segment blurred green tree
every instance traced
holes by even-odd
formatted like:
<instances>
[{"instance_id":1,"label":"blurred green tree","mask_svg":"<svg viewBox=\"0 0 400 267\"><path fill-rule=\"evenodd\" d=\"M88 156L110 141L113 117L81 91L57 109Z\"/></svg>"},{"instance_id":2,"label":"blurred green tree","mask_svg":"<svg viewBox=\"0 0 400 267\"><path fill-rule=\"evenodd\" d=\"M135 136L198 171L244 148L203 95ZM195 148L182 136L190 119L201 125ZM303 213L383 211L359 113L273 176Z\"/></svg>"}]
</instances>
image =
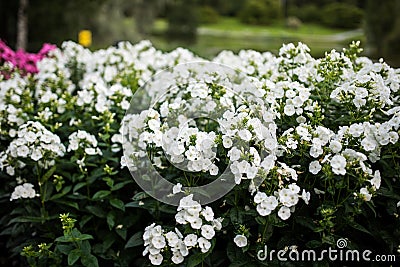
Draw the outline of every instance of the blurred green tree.
<instances>
[{"instance_id":1,"label":"blurred green tree","mask_svg":"<svg viewBox=\"0 0 400 267\"><path fill-rule=\"evenodd\" d=\"M384 38L383 43L383 54L385 58L386 56L387 61L391 64L398 67L400 66L400 18L398 14L400 14L400 0L395 0L393 12L394 12L393 19L393 21L391 25L391 29L386 38Z\"/></svg>"},{"instance_id":2,"label":"blurred green tree","mask_svg":"<svg viewBox=\"0 0 400 267\"><path fill-rule=\"evenodd\" d=\"M233 0L229 1L223 0L199 0L199 5L202 6L209 6L215 9L220 15L227 16L237 16L240 11L247 0Z\"/></svg>"},{"instance_id":3,"label":"blurred green tree","mask_svg":"<svg viewBox=\"0 0 400 267\"><path fill-rule=\"evenodd\" d=\"M360 27L361 25L364 13L362 9L354 5L346 3L342 3L336 2L338 3L333 3L325 5L320 12L321 12L321 22L327 26L331 27L352 29Z\"/></svg>"},{"instance_id":4,"label":"blurred green tree","mask_svg":"<svg viewBox=\"0 0 400 267\"><path fill-rule=\"evenodd\" d=\"M248 0L243 7L239 14L240 20L244 23L250 24L265 25L271 24L275 20L281 17L281 12L282 12L280 4L280 0Z\"/></svg>"},{"instance_id":5,"label":"blurred green tree","mask_svg":"<svg viewBox=\"0 0 400 267\"><path fill-rule=\"evenodd\" d=\"M130 7L134 9L133 10L132 14L135 19L137 32L143 37L151 33L154 20L158 14L160 7L162 4L162 0L134 0ZM131 2L133 1L124 1L127 2Z\"/></svg>"},{"instance_id":6,"label":"blurred green tree","mask_svg":"<svg viewBox=\"0 0 400 267\"><path fill-rule=\"evenodd\" d=\"M27 17L29 18L27 30L28 42L26 46L27 50L35 51L41 47L44 42L59 44L65 40L71 39L76 40L78 31L84 28L95 28L96 17L99 11L107 0L85 0L87 1L71 0L66 1L60 0L29 0L29 5L27 9ZM17 29L18 21L17 15L20 1L0 0L0 20L1 24L0 31L0 38L5 40L11 47L15 48L17 39L18 27Z\"/></svg>"},{"instance_id":7,"label":"blurred green tree","mask_svg":"<svg viewBox=\"0 0 400 267\"><path fill-rule=\"evenodd\" d=\"M367 3L365 13L365 29L368 47L368 54L372 57L378 58L379 57L385 57L386 61L395 66L400 66L400 18L398 15L400 11L400 0L386 0L384 4L378 1L368 0Z\"/></svg>"},{"instance_id":8,"label":"blurred green tree","mask_svg":"<svg viewBox=\"0 0 400 267\"><path fill-rule=\"evenodd\" d=\"M60 0L30 0L29 15L29 47L32 49L37 49L44 42L49 42L59 44L66 40L76 40L79 30L86 29L94 29L96 17L102 5L107 0L89 0L85 1L73 0L66 1Z\"/></svg>"},{"instance_id":9,"label":"blurred green tree","mask_svg":"<svg viewBox=\"0 0 400 267\"><path fill-rule=\"evenodd\" d=\"M217 11L212 7L207 5L208 6L203 6L199 7L198 13L199 19L199 23L202 24L209 24L218 22L219 18L219 15Z\"/></svg>"},{"instance_id":10,"label":"blurred green tree","mask_svg":"<svg viewBox=\"0 0 400 267\"><path fill-rule=\"evenodd\" d=\"M177 39L188 42L193 42L196 40L198 23L198 0L173 0L169 1L166 9L166 17L168 22L167 37L169 40Z\"/></svg>"}]
</instances>

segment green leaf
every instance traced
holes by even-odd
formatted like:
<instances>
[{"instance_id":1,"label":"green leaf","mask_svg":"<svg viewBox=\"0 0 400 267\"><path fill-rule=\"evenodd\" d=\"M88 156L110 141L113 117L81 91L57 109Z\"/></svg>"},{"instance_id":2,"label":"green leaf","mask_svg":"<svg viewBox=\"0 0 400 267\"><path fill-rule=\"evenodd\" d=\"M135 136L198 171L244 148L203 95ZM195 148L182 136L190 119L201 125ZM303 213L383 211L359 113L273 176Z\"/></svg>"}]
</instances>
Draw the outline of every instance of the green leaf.
<instances>
[{"instance_id":1,"label":"green leaf","mask_svg":"<svg viewBox=\"0 0 400 267\"><path fill-rule=\"evenodd\" d=\"M111 211L111 213L110 211L107 215L107 223L110 229L110 230L114 227L115 223L115 213Z\"/></svg>"},{"instance_id":2,"label":"green leaf","mask_svg":"<svg viewBox=\"0 0 400 267\"><path fill-rule=\"evenodd\" d=\"M79 206L77 202L73 202L59 199L56 199L52 201L58 204L64 205L65 206L69 206L75 208L77 210L79 210Z\"/></svg>"},{"instance_id":3,"label":"green leaf","mask_svg":"<svg viewBox=\"0 0 400 267\"><path fill-rule=\"evenodd\" d=\"M86 206L85 208L92 214L96 216L101 218L105 218L106 216L104 210L97 206Z\"/></svg>"},{"instance_id":4,"label":"green leaf","mask_svg":"<svg viewBox=\"0 0 400 267\"><path fill-rule=\"evenodd\" d=\"M44 217L26 216L21 216L10 220L8 223L8 225L15 223L41 223L55 218L59 216Z\"/></svg>"},{"instance_id":5,"label":"green leaf","mask_svg":"<svg viewBox=\"0 0 400 267\"><path fill-rule=\"evenodd\" d=\"M351 222L353 223L350 223L350 226L353 228L365 233L370 235L373 236L371 232L369 231L363 226L355 222Z\"/></svg>"},{"instance_id":6,"label":"green leaf","mask_svg":"<svg viewBox=\"0 0 400 267\"><path fill-rule=\"evenodd\" d=\"M241 254L242 254L238 247L231 242L229 242L227 246L227 255L228 259L232 262L236 262L235 261L241 258Z\"/></svg>"},{"instance_id":7,"label":"green leaf","mask_svg":"<svg viewBox=\"0 0 400 267\"><path fill-rule=\"evenodd\" d=\"M286 223L279 218L278 218L276 214L273 214L269 215L269 221L271 222L273 226L279 227L283 227L287 225Z\"/></svg>"},{"instance_id":8,"label":"green leaf","mask_svg":"<svg viewBox=\"0 0 400 267\"><path fill-rule=\"evenodd\" d=\"M73 189L74 194L76 192L81 188L85 186L86 186L86 182L81 182L77 184L76 184Z\"/></svg>"},{"instance_id":9,"label":"green leaf","mask_svg":"<svg viewBox=\"0 0 400 267\"><path fill-rule=\"evenodd\" d=\"M140 203L140 201L136 201L130 202L126 204L125 205L126 209L128 207L140 208L148 210L155 209L156 205L156 202L152 201L147 201L141 201L144 203Z\"/></svg>"},{"instance_id":10,"label":"green leaf","mask_svg":"<svg viewBox=\"0 0 400 267\"><path fill-rule=\"evenodd\" d=\"M115 229L115 232L124 240L126 240L127 234L127 230L125 227L121 229Z\"/></svg>"},{"instance_id":11,"label":"green leaf","mask_svg":"<svg viewBox=\"0 0 400 267\"><path fill-rule=\"evenodd\" d=\"M58 251L57 250L61 252L63 254L68 255L73 248L73 246L72 245L58 244L56 245L56 249L54 250Z\"/></svg>"},{"instance_id":12,"label":"green leaf","mask_svg":"<svg viewBox=\"0 0 400 267\"><path fill-rule=\"evenodd\" d=\"M331 235L326 235L328 236L323 236L322 238L322 242L328 244L332 246L335 246L336 244L335 238Z\"/></svg>"},{"instance_id":13,"label":"green leaf","mask_svg":"<svg viewBox=\"0 0 400 267\"><path fill-rule=\"evenodd\" d=\"M81 259L82 266L83 265L89 267L98 267L99 265L98 266L98 261L96 257L92 255L87 255L89 256L83 256Z\"/></svg>"},{"instance_id":14,"label":"green leaf","mask_svg":"<svg viewBox=\"0 0 400 267\"><path fill-rule=\"evenodd\" d=\"M139 246L143 245L143 240L142 235L143 237L143 233L144 232L140 231L136 233L126 242L125 249L128 248L132 247Z\"/></svg>"},{"instance_id":15,"label":"green leaf","mask_svg":"<svg viewBox=\"0 0 400 267\"><path fill-rule=\"evenodd\" d=\"M139 192L133 196L132 200L136 201L144 199L149 197L147 193L143 192Z\"/></svg>"},{"instance_id":16,"label":"green leaf","mask_svg":"<svg viewBox=\"0 0 400 267\"><path fill-rule=\"evenodd\" d=\"M266 218L261 216L257 216L256 218L255 216L255 220L258 224L262 225L265 225L267 222Z\"/></svg>"},{"instance_id":17,"label":"green leaf","mask_svg":"<svg viewBox=\"0 0 400 267\"><path fill-rule=\"evenodd\" d=\"M43 183L45 183L53 174L57 168L57 165L55 165L51 168L42 176L41 181Z\"/></svg>"},{"instance_id":18,"label":"green leaf","mask_svg":"<svg viewBox=\"0 0 400 267\"><path fill-rule=\"evenodd\" d=\"M77 237L81 240L84 240L93 239L93 236L88 234L81 234Z\"/></svg>"},{"instance_id":19,"label":"green leaf","mask_svg":"<svg viewBox=\"0 0 400 267\"><path fill-rule=\"evenodd\" d=\"M49 200L53 200L58 199L64 196L69 193L72 187L71 185L64 187L62 191L61 192L50 197Z\"/></svg>"},{"instance_id":20,"label":"green leaf","mask_svg":"<svg viewBox=\"0 0 400 267\"><path fill-rule=\"evenodd\" d=\"M83 255L90 255L91 250L91 246L89 242L90 241L84 240L81 245L81 248L80 246Z\"/></svg>"},{"instance_id":21,"label":"green leaf","mask_svg":"<svg viewBox=\"0 0 400 267\"><path fill-rule=\"evenodd\" d=\"M118 199L111 199L109 202L111 203L109 204L123 211L125 211L125 206L123 201Z\"/></svg>"},{"instance_id":22,"label":"green leaf","mask_svg":"<svg viewBox=\"0 0 400 267\"><path fill-rule=\"evenodd\" d=\"M204 254L200 253L192 255L188 258L187 267L194 267L198 266L202 263L205 256Z\"/></svg>"},{"instance_id":23,"label":"green leaf","mask_svg":"<svg viewBox=\"0 0 400 267\"><path fill-rule=\"evenodd\" d=\"M366 202L366 205L370 208L373 213L375 218L377 217L377 216L374 205L373 206L372 202Z\"/></svg>"},{"instance_id":24,"label":"green leaf","mask_svg":"<svg viewBox=\"0 0 400 267\"><path fill-rule=\"evenodd\" d=\"M103 181L105 181L107 185L111 188L112 188L114 184L114 180L113 179L109 177L105 177L104 179L103 177Z\"/></svg>"},{"instance_id":25,"label":"green leaf","mask_svg":"<svg viewBox=\"0 0 400 267\"><path fill-rule=\"evenodd\" d=\"M105 239L103 243L102 244L103 253L104 253L115 243L116 239L116 238L110 233Z\"/></svg>"},{"instance_id":26,"label":"green leaf","mask_svg":"<svg viewBox=\"0 0 400 267\"><path fill-rule=\"evenodd\" d=\"M125 208L131 207L134 208L139 208L143 206L144 205L139 205L139 202L137 201L132 201L134 202L130 202L126 204L125 203Z\"/></svg>"},{"instance_id":27,"label":"green leaf","mask_svg":"<svg viewBox=\"0 0 400 267\"><path fill-rule=\"evenodd\" d=\"M103 169L104 168L98 168L93 171L92 171L90 176L89 176L87 180L89 184L93 184L92 183L97 181L98 178L103 176L106 175L106 174ZM93 164L94 167L98 165L97 164ZM92 165L88 163L87 166Z\"/></svg>"},{"instance_id":28,"label":"green leaf","mask_svg":"<svg viewBox=\"0 0 400 267\"><path fill-rule=\"evenodd\" d=\"M243 222L242 211L241 211L236 207L235 207L231 209L230 214L230 218L233 224L234 223L241 223Z\"/></svg>"},{"instance_id":29,"label":"green leaf","mask_svg":"<svg viewBox=\"0 0 400 267\"><path fill-rule=\"evenodd\" d=\"M93 217L93 215L84 215L79 221L79 225L81 230L85 224L90 221Z\"/></svg>"},{"instance_id":30,"label":"green leaf","mask_svg":"<svg viewBox=\"0 0 400 267\"><path fill-rule=\"evenodd\" d=\"M70 252L68 255L68 265L70 265L70 266L75 264L75 262L79 259L81 255L81 251L79 249L75 249L71 251Z\"/></svg>"},{"instance_id":31,"label":"green leaf","mask_svg":"<svg viewBox=\"0 0 400 267\"><path fill-rule=\"evenodd\" d=\"M53 191L54 191L54 187L52 183L47 182L45 183L44 184L42 188L43 188L42 196L43 194L43 199L44 201L48 201L52 195Z\"/></svg>"},{"instance_id":32,"label":"green leaf","mask_svg":"<svg viewBox=\"0 0 400 267\"><path fill-rule=\"evenodd\" d=\"M170 214L176 214L176 207L169 205L160 205L159 210L159 211Z\"/></svg>"},{"instance_id":33,"label":"green leaf","mask_svg":"<svg viewBox=\"0 0 400 267\"><path fill-rule=\"evenodd\" d=\"M73 238L68 236L69 237L63 236L61 236L55 239L56 242L64 242L68 243L69 242L73 242Z\"/></svg>"},{"instance_id":34,"label":"green leaf","mask_svg":"<svg viewBox=\"0 0 400 267\"><path fill-rule=\"evenodd\" d=\"M316 227L315 223L313 221L310 217L300 216L296 216L295 219L296 223L297 223L311 230L314 230Z\"/></svg>"},{"instance_id":35,"label":"green leaf","mask_svg":"<svg viewBox=\"0 0 400 267\"><path fill-rule=\"evenodd\" d=\"M400 195L397 194L393 192L393 191L383 187L382 187L377 191L378 195L381 195L385 197L392 198L398 200L400 200Z\"/></svg>"},{"instance_id":36,"label":"green leaf","mask_svg":"<svg viewBox=\"0 0 400 267\"><path fill-rule=\"evenodd\" d=\"M98 200L103 199L112 193L110 192L112 191L105 190L101 190L97 192L93 195L92 199L94 200Z\"/></svg>"},{"instance_id":37,"label":"green leaf","mask_svg":"<svg viewBox=\"0 0 400 267\"><path fill-rule=\"evenodd\" d=\"M130 181L125 181L117 184L112 187L111 190L111 191L115 191L120 189L124 187L124 186L133 182L134 181L128 180Z\"/></svg>"}]
</instances>

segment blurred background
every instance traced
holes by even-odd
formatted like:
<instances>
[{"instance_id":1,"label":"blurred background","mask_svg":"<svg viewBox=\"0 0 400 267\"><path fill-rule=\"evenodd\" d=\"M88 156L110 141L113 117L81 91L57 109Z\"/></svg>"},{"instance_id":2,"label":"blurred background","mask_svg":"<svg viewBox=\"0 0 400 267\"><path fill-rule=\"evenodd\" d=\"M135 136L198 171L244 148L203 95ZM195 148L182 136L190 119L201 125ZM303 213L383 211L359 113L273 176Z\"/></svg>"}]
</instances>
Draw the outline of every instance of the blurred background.
<instances>
[{"instance_id":1,"label":"blurred background","mask_svg":"<svg viewBox=\"0 0 400 267\"><path fill-rule=\"evenodd\" d=\"M80 41L93 50L113 45L121 41L137 42L144 39L150 40L155 47L164 51L169 51L177 47L185 47L205 58L211 58L222 50L227 49L237 52L241 49L254 49L258 51L269 51L276 53L283 43L302 41L311 48L311 54L315 57L322 57L325 51L346 47L352 40L360 40L365 50L363 54L376 59L383 58L394 67L400 67L400 0L270 0L85 0L0 0L0 38L14 49L21 48L35 53L45 41L59 45L66 40ZM79 33L83 30L89 31L79 40Z\"/></svg>"}]
</instances>

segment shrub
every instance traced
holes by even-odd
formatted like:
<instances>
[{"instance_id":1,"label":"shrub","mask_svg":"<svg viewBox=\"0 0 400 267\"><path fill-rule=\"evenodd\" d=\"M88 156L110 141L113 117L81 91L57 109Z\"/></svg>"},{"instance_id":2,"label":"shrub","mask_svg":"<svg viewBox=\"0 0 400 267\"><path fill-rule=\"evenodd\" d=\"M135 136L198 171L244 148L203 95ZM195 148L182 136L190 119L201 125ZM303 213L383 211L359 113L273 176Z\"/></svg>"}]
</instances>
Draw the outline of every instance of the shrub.
<instances>
[{"instance_id":1,"label":"shrub","mask_svg":"<svg viewBox=\"0 0 400 267\"><path fill-rule=\"evenodd\" d=\"M363 11L359 8L357 6L351 5L344 3L333 3L325 6L322 10L321 16L323 24L330 27L344 28L348 28L350 29L360 27L363 17Z\"/></svg>"},{"instance_id":2,"label":"shrub","mask_svg":"<svg viewBox=\"0 0 400 267\"><path fill-rule=\"evenodd\" d=\"M210 24L218 22L219 18L219 15L212 7L208 6L203 6L199 8L199 22L202 24Z\"/></svg>"},{"instance_id":3,"label":"shrub","mask_svg":"<svg viewBox=\"0 0 400 267\"><path fill-rule=\"evenodd\" d=\"M167 38L172 39L179 39L186 40L190 42L196 39L198 22L198 14L196 5L196 1L192 0L182 1L184 0L177 0L169 3L167 7L167 22L168 20Z\"/></svg>"},{"instance_id":4,"label":"shrub","mask_svg":"<svg viewBox=\"0 0 400 267\"><path fill-rule=\"evenodd\" d=\"M248 0L245 4L242 10L240 11L239 16L240 19L243 23L261 25L268 25L280 17L279 1L273 0L265 0L261 1L255 0Z\"/></svg>"},{"instance_id":5,"label":"shrub","mask_svg":"<svg viewBox=\"0 0 400 267\"><path fill-rule=\"evenodd\" d=\"M312 4L308 4L300 7L291 7L289 11L290 14L299 18L301 21L306 22L320 22L321 20L321 9L316 6L317 5Z\"/></svg>"}]
</instances>

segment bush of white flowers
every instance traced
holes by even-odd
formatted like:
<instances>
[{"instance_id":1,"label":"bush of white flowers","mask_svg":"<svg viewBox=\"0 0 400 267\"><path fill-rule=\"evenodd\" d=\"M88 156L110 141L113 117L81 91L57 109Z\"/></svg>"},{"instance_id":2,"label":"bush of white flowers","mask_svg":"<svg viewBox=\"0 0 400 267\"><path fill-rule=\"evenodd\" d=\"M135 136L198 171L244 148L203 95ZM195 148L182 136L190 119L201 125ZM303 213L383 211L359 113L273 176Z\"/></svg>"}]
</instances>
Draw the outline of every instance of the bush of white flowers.
<instances>
[{"instance_id":1,"label":"bush of white flowers","mask_svg":"<svg viewBox=\"0 0 400 267\"><path fill-rule=\"evenodd\" d=\"M322 250L339 246L338 240L345 240L348 250L370 250L375 254L396 254L399 245L400 163L400 70L392 68L381 60L376 62L359 55L362 51L357 41L341 52L333 50L318 59L312 57L308 47L303 43L283 45L278 55L247 50L235 54L225 50L211 60L202 59L182 47L167 53L156 50L148 40L135 44L122 42L115 46L93 52L73 42L66 42L38 62L38 73L23 76L6 62L0 68L0 72L9 71L7 77L0 74L0 129L1 227L2 263L17 266L150 266L255 266L288 264L275 257L259 258L260 251L267 247L276 250ZM212 181L225 181L230 189L218 197L220 186ZM323 257L315 266L326 266L333 262Z\"/></svg>"}]
</instances>

